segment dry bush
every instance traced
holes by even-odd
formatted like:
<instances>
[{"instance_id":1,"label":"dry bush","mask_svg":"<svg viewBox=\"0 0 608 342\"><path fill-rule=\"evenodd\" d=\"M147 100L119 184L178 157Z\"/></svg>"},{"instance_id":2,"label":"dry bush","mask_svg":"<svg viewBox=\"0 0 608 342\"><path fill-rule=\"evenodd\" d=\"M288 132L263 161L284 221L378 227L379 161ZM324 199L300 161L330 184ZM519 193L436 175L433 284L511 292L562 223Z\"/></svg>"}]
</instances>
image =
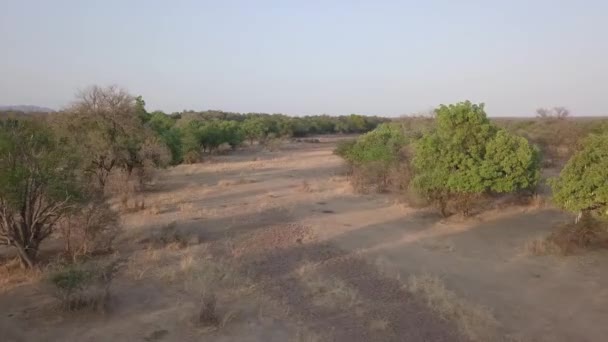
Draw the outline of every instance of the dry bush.
<instances>
[{"instance_id":1,"label":"dry bush","mask_svg":"<svg viewBox=\"0 0 608 342\"><path fill-rule=\"evenodd\" d=\"M264 142L264 147L267 151L274 152L280 150L281 146L282 148L283 143L282 139L278 138L271 138Z\"/></svg>"},{"instance_id":2,"label":"dry bush","mask_svg":"<svg viewBox=\"0 0 608 342\"><path fill-rule=\"evenodd\" d=\"M369 162L358 165L351 165L351 169L349 173L349 180L356 192L363 193L376 192L380 193L394 191L403 193L408 191L412 175L409 166L406 162L388 166L382 162Z\"/></svg>"},{"instance_id":3,"label":"dry bush","mask_svg":"<svg viewBox=\"0 0 608 342\"><path fill-rule=\"evenodd\" d=\"M546 237L544 238L538 238L530 241L526 243L525 249L529 254L538 256L547 255L559 255L563 253L560 247L551 240Z\"/></svg>"},{"instance_id":4,"label":"dry bush","mask_svg":"<svg viewBox=\"0 0 608 342\"><path fill-rule=\"evenodd\" d=\"M590 216L584 216L580 222L576 223L566 224L545 238L536 239L527 243L526 250L533 255L571 255L583 250L596 247L604 247L608 244L607 232L602 222L596 220Z\"/></svg>"},{"instance_id":5,"label":"dry bush","mask_svg":"<svg viewBox=\"0 0 608 342\"><path fill-rule=\"evenodd\" d=\"M196 244L200 243L200 237L196 236L195 235L196 241L193 241L192 237L178 230L176 222L172 222L163 226L149 237L142 240L139 242L148 244L151 248L162 248L181 249L186 247L193 242Z\"/></svg>"},{"instance_id":6,"label":"dry bush","mask_svg":"<svg viewBox=\"0 0 608 342\"><path fill-rule=\"evenodd\" d=\"M183 162L187 164L193 164L201 162L203 159L201 155L198 151L190 151L186 152L183 158Z\"/></svg>"},{"instance_id":7,"label":"dry bush","mask_svg":"<svg viewBox=\"0 0 608 342\"><path fill-rule=\"evenodd\" d=\"M112 210L106 202L100 201L90 203L65 217L58 224L58 230L63 241L65 254L70 260L75 261L80 257L100 253L109 253L112 249L112 244L120 232L120 227L119 218L116 212Z\"/></svg>"},{"instance_id":8,"label":"dry bush","mask_svg":"<svg viewBox=\"0 0 608 342\"><path fill-rule=\"evenodd\" d=\"M459 194L451 196L447 204L447 211L452 212L459 213L466 217L472 216L478 210L482 209L483 204L487 202L489 196L485 196L482 194L477 194L473 193L471 194Z\"/></svg>"},{"instance_id":9,"label":"dry bush","mask_svg":"<svg viewBox=\"0 0 608 342\"><path fill-rule=\"evenodd\" d=\"M114 197L118 199L120 210L127 211L139 211L145 209L145 200L143 195L139 194L143 189L145 181L142 179L149 179L143 174L138 174L140 171L135 172L135 176L131 175L124 171L120 170L115 170L109 174L105 184L104 192L106 195ZM141 172L147 172L142 169ZM152 172L151 168L149 171Z\"/></svg>"},{"instance_id":10,"label":"dry bush","mask_svg":"<svg viewBox=\"0 0 608 342\"><path fill-rule=\"evenodd\" d=\"M442 319L453 321L456 325L459 331L471 341L478 341L482 342L499 340L498 335L499 324L491 312L486 308L469 302L464 299L459 297L453 292L447 289L444 284L438 277L432 275L425 274L421 275L413 275L408 278L407 290L422 299L431 310L439 315Z\"/></svg>"},{"instance_id":11,"label":"dry bush","mask_svg":"<svg viewBox=\"0 0 608 342\"><path fill-rule=\"evenodd\" d=\"M311 293L313 297L313 302L315 305L333 308L351 308L361 303L361 299L359 294L356 289L349 285L344 281L332 275L326 275L318 268L316 264L306 262L296 270L296 273L303 284Z\"/></svg>"},{"instance_id":12,"label":"dry bush","mask_svg":"<svg viewBox=\"0 0 608 342\"><path fill-rule=\"evenodd\" d=\"M518 192L510 194L502 195L493 203L493 207L498 208L502 208L512 206L521 206L533 208L543 208L546 204L546 200L541 193L527 192Z\"/></svg>"},{"instance_id":13,"label":"dry bush","mask_svg":"<svg viewBox=\"0 0 608 342\"><path fill-rule=\"evenodd\" d=\"M104 265L95 264L83 265L73 264L59 268L50 274L49 281L53 287L53 293L59 299L62 308L66 311L74 311L86 309L102 312L107 312L110 296L110 287L115 275L118 270L120 262L119 260L114 260Z\"/></svg>"}]
</instances>

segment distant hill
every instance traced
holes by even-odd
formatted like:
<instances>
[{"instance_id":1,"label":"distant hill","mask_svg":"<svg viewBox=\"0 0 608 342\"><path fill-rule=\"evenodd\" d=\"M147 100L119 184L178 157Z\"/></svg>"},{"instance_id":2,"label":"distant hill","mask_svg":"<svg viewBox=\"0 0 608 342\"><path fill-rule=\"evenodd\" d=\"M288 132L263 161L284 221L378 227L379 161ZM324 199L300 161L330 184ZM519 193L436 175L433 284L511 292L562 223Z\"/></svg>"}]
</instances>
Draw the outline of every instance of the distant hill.
<instances>
[{"instance_id":1,"label":"distant hill","mask_svg":"<svg viewBox=\"0 0 608 342\"><path fill-rule=\"evenodd\" d=\"M0 111L16 111L28 113L49 113L54 112L56 111L50 108L31 105L5 105L7 106L0 105Z\"/></svg>"}]
</instances>

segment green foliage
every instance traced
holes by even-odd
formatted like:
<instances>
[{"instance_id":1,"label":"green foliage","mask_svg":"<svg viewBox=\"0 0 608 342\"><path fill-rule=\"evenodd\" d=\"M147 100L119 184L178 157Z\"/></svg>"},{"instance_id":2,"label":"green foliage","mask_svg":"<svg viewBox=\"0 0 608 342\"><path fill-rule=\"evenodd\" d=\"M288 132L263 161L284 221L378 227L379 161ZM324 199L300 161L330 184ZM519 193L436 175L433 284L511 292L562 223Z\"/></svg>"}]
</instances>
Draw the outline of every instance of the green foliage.
<instances>
[{"instance_id":1,"label":"green foliage","mask_svg":"<svg viewBox=\"0 0 608 342\"><path fill-rule=\"evenodd\" d=\"M105 311L110 295L110 287L113 279L120 266L121 260L115 259L116 260L105 261L92 264L73 264L65 266L61 266L52 273L49 277L49 282L54 288L55 292L61 303L64 310L70 311L84 309L91 309Z\"/></svg>"},{"instance_id":2,"label":"green foliage","mask_svg":"<svg viewBox=\"0 0 608 342\"><path fill-rule=\"evenodd\" d=\"M62 218L73 205L82 199L82 189L77 172L78 158L67 146L57 141L49 127L40 122L25 120L0 120L0 244L7 245L16 248L24 266L33 267L40 243L51 235L58 220Z\"/></svg>"},{"instance_id":3,"label":"green foliage","mask_svg":"<svg viewBox=\"0 0 608 342\"><path fill-rule=\"evenodd\" d=\"M553 198L556 204L567 210L574 212L589 211L604 215L608 215L608 134L591 135L583 141L581 149L572 156L563 169L558 177L551 180L553 192Z\"/></svg>"},{"instance_id":4,"label":"green foliage","mask_svg":"<svg viewBox=\"0 0 608 342\"><path fill-rule=\"evenodd\" d=\"M393 124L382 124L375 129L361 136L354 141L344 141L337 146L335 153L341 156L350 164L351 170L351 182L355 188L361 191L365 191L370 187L374 187L379 191L387 190L388 186L392 184L402 187L404 176L408 178L405 182L409 182L409 173L399 164L403 162L401 150L408 142L399 125Z\"/></svg>"},{"instance_id":5,"label":"green foliage","mask_svg":"<svg viewBox=\"0 0 608 342\"><path fill-rule=\"evenodd\" d=\"M513 136L491 124L486 115L483 104L477 105L468 101L456 104L440 106L436 111L436 129L430 133L423 136L416 145L416 151L413 162L416 173L413 184L417 190L439 206L444 215L447 203L452 198L457 197L469 199L487 192L509 192L532 188L537 184L539 176L537 152L522 138Z\"/></svg>"},{"instance_id":6,"label":"green foliage","mask_svg":"<svg viewBox=\"0 0 608 342\"><path fill-rule=\"evenodd\" d=\"M54 272L49 279L54 286L65 296L68 297L75 292L84 289L92 279L93 275L91 271L74 266Z\"/></svg>"},{"instance_id":7,"label":"green foliage","mask_svg":"<svg viewBox=\"0 0 608 342\"><path fill-rule=\"evenodd\" d=\"M348 155L353 148L356 143L356 139L349 139L347 140L342 140L338 142L336 147L333 153L345 159L349 156Z\"/></svg>"},{"instance_id":8,"label":"green foliage","mask_svg":"<svg viewBox=\"0 0 608 342\"><path fill-rule=\"evenodd\" d=\"M253 117L249 118L242 123L242 132L244 137L250 141L250 144L257 140L261 141L266 139L269 131L269 127L265 123L264 119L259 117Z\"/></svg>"},{"instance_id":9,"label":"green foliage","mask_svg":"<svg viewBox=\"0 0 608 342\"><path fill-rule=\"evenodd\" d=\"M226 143L230 145L233 150L242 144L244 139L244 136L239 123L235 121L221 121L219 125L220 134L222 143Z\"/></svg>"},{"instance_id":10,"label":"green foliage","mask_svg":"<svg viewBox=\"0 0 608 342\"><path fill-rule=\"evenodd\" d=\"M146 111L145 106L146 104L142 96L137 96L135 99L135 111L142 123L145 123L149 121L151 117L151 115Z\"/></svg>"},{"instance_id":11,"label":"green foliage","mask_svg":"<svg viewBox=\"0 0 608 342\"><path fill-rule=\"evenodd\" d=\"M480 174L485 184L490 191L501 193L513 192L523 189L531 189L537 184L540 178L539 153L537 149L530 145L525 138L513 135L504 130L499 130L496 135L487 144L485 150L485 159L481 166Z\"/></svg>"},{"instance_id":12,"label":"green foliage","mask_svg":"<svg viewBox=\"0 0 608 342\"><path fill-rule=\"evenodd\" d=\"M401 130L396 125L386 124L382 124L374 130L359 137L349 150L344 155L347 160L356 165L372 162L380 162L386 166L388 166L398 161L399 153L400 149L407 143L406 139Z\"/></svg>"}]
</instances>

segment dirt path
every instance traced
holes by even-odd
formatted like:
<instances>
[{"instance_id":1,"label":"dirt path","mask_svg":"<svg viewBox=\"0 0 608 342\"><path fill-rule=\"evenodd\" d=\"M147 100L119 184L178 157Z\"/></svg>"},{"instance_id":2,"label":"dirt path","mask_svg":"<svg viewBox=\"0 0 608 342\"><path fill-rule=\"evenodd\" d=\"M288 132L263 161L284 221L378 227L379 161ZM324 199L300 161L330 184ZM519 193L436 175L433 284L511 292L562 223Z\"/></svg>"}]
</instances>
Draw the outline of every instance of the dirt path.
<instances>
[{"instance_id":1,"label":"dirt path","mask_svg":"<svg viewBox=\"0 0 608 342\"><path fill-rule=\"evenodd\" d=\"M504 207L467 220L443 220L431 211L408 208L388 195L360 195L353 192L344 175L343 162L332 154L335 140L318 143L292 143L276 152L240 152L197 165L184 165L162 172L154 190L145 194L146 210L124 216L125 232L121 245L122 256L130 260L114 285L114 311L106 316L58 317L32 311L24 313L16 309L39 298L49 301L39 285L15 289L27 294L20 303L14 293L0 294L0 305L13 316L0 319L0 329L15 341L43 340L122 341L201 341L390 341L603 341L608 334L608 275L604 270L608 255L597 251L576 257L535 257L527 255L524 246L533 238L547 234L555 224L569 218L549 208ZM223 326L211 332L194 324L203 292L215 291ZM172 223L187 247L150 248L143 242Z\"/></svg>"}]
</instances>

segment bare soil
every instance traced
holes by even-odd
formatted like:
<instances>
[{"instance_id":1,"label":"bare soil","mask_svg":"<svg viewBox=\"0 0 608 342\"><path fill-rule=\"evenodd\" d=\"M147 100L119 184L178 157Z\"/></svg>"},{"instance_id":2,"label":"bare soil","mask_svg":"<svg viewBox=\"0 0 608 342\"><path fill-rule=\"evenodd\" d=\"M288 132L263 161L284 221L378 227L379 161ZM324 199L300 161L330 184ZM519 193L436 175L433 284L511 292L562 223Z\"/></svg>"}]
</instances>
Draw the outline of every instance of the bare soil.
<instances>
[{"instance_id":1,"label":"bare soil","mask_svg":"<svg viewBox=\"0 0 608 342\"><path fill-rule=\"evenodd\" d=\"M110 310L105 313L87 312L61 313L42 276L3 282L0 291L0 341L469 341L604 341L608 333L608 293L607 252L599 250L569 257L529 255L525 244L546 234L571 217L547 206L533 207L505 205L470 218L441 218L431 210L412 208L390 194L356 194L349 185L341 159L332 154L336 139L320 138L320 143L291 142L274 152L245 150L193 165L183 165L160 172L156 184L144 194L145 210L123 215L124 230L116 257L125 261L112 287ZM218 327L202 327L197 321L203 296L212 293L217 297ZM180 243L155 244L149 243L168 225L174 224Z\"/></svg>"}]
</instances>

